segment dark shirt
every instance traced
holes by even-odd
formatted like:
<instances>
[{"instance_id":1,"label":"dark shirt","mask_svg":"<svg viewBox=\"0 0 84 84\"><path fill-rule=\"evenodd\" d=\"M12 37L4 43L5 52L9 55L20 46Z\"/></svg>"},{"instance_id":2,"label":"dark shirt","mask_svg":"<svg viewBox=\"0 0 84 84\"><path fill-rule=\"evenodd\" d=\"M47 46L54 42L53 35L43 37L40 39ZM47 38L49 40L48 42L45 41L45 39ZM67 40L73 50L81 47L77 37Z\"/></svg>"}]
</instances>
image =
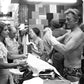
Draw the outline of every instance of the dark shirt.
<instances>
[{"instance_id":1,"label":"dark shirt","mask_svg":"<svg viewBox=\"0 0 84 84\"><path fill-rule=\"evenodd\" d=\"M58 37L64 35L67 31L64 29L58 28L60 29L54 29L52 33L54 37L55 35L56 39Z\"/></svg>"}]
</instances>

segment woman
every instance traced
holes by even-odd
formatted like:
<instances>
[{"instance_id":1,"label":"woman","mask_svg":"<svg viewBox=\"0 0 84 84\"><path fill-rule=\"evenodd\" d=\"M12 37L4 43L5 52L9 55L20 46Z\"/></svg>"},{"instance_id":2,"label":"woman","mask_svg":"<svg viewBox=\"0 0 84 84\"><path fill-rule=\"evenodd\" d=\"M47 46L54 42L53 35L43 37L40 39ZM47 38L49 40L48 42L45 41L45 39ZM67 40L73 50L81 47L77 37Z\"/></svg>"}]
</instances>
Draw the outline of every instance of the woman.
<instances>
[{"instance_id":1,"label":"woman","mask_svg":"<svg viewBox=\"0 0 84 84\"><path fill-rule=\"evenodd\" d=\"M39 29L35 27L35 28L30 29L29 33L31 40L32 43L33 41L32 45L33 44L32 48L32 52L35 54L40 55L38 56L42 56L42 53L44 49L43 45L43 41L40 37L40 30Z\"/></svg>"},{"instance_id":2,"label":"woman","mask_svg":"<svg viewBox=\"0 0 84 84\"><path fill-rule=\"evenodd\" d=\"M9 32L8 29L7 25L5 23L1 22L0 23L0 84L9 84L8 81L9 80L11 76L10 77L10 73L8 69L11 68L12 68L24 65L27 64L25 62L17 63L7 63L7 57L11 57L8 55L8 52L5 46L5 42L4 42L6 37L7 37ZM13 84L13 80L12 83Z\"/></svg>"}]
</instances>

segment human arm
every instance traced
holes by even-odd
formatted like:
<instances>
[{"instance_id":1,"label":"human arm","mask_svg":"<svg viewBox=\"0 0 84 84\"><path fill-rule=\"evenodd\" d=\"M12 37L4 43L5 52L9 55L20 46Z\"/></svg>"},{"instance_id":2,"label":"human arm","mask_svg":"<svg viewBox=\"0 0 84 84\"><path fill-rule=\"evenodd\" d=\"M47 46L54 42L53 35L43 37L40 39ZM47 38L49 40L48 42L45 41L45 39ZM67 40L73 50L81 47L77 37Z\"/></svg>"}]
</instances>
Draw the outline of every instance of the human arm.
<instances>
[{"instance_id":1,"label":"human arm","mask_svg":"<svg viewBox=\"0 0 84 84\"><path fill-rule=\"evenodd\" d=\"M0 69L4 69L13 68L17 68L15 67L19 66L19 64L13 63L4 63L0 57Z\"/></svg>"},{"instance_id":2,"label":"human arm","mask_svg":"<svg viewBox=\"0 0 84 84\"><path fill-rule=\"evenodd\" d=\"M4 69L15 68L19 66L23 66L27 64L24 60L24 62L12 63L4 63L2 58L0 58L0 69Z\"/></svg>"},{"instance_id":3,"label":"human arm","mask_svg":"<svg viewBox=\"0 0 84 84\"><path fill-rule=\"evenodd\" d=\"M32 52L33 52L40 56L42 55L39 51L33 48L32 47Z\"/></svg>"},{"instance_id":4,"label":"human arm","mask_svg":"<svg viewBox=\"0 0 84 84\"><path fill-rule=\"evenodd\" d=\"M38 51L42 56L42 54L44 50L43 40L41 39L38 43Z\"/></svg>"},{"instance_id":5,"label":"human arm","mask_svg":"<svg viewBox=\"0 0 84 84\"><path fill-rule=\"evenodd\" d=\"M39 40L37 46L36 45L37 49L36 50L33 46L32 49L32 51L38 55L40 55L41 56L43 52L44 48L43 44L43 40Z\"/></svg>"},{"instance_id":6,"label":"human arm","mask_svg":"<svg viewBox=\"0 0 84 84\"><path fill-rule=\"evenodd\" d=\"M23 54L13 54L9 52L8 51L8 56L6 56L10 59L17 59L24 58L22 59L27 58L27 55Z\"/></svg>"},{"instance_id":7,"label":"human arm","mask_svg":"<svg viewBox=\"0 0 84 84\"><path fill-rule=\"evenodd\" d=\"M14 67L21 66L27 63L24 62L20 63L22 62L14 63L7 63L7 52L8 52L6 48L3 43L0 43L0 69L1 69L14 68Z\"/></svg>"},{"instance_id":8,"label":"human arm","mask_svg":"<svg viewBox=\"0 0 84 84\"><path fill-rule=\"evenodd\" d=\"M65 33L65 34L56 38L59 42L63 40L69 33Z\"/></svg>"},{"instance_id":9,"label":"human arm","mask_svg":"<svg viewBox=\"0 0 84 84\"><path fill-rule=\"evenodd\" d=\"M84 36L83 38L84 35L79 33L78 32L76 36L76 33L73 37L72 36L66 44L63 44L58 41L57 41L55 37L52 37L52 39L50 39L51 43L55 49L64 55L67 54L72 53L74 50L75 49L80 46L83 41Z\"/></svg>"}]
</instances>

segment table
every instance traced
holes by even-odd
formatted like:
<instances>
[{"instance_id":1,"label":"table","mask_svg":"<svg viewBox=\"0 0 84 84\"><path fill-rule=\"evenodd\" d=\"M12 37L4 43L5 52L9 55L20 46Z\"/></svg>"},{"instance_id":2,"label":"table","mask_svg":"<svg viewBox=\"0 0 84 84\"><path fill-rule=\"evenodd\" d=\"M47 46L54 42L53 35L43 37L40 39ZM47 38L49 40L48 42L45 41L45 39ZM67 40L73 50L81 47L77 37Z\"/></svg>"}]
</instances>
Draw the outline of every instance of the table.
<instances>
[{"instance_id":1,"label":"table","mask_svg":"<svg viewBox=\"0 0 84 84\"><path fill-rule=\"evenodd\" d=\"M34 77L36 78L33 78L29 80L24 81L23 84L71 84L71 82L67 80L61 80L57 79L53 80L47 80L49 79L44 80L39 77Z\"/></svg>"}]
</instances>

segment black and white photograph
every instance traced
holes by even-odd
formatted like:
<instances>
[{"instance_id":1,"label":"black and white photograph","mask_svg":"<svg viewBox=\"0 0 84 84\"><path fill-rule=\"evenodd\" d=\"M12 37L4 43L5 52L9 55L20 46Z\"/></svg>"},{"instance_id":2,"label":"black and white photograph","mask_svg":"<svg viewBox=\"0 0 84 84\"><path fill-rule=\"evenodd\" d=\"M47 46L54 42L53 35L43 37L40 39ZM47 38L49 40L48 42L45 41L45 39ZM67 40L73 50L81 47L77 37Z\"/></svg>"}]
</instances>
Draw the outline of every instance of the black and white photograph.
<instances>
[{"instance_id":1,"label":"black and white photograph","mask_svg":"<svg viewBox=\"0 0 84 84\"><path fill-rule=\"evenodd\" d=\"M84 0L0 0L0 84L84 84Z\"/></svg>"}]
</instances>

